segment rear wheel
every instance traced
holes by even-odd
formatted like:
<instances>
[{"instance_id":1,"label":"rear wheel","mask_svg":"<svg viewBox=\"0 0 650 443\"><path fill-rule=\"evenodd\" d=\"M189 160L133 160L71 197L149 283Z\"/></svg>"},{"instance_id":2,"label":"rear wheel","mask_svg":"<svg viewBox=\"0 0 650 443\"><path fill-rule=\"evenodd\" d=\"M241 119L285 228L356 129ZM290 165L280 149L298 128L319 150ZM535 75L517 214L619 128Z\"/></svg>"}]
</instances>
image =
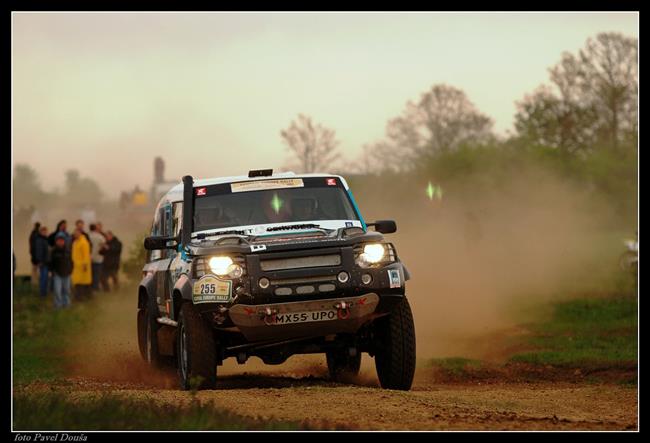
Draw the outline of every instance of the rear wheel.
<instances>
[{"instance_id":1,"label":"rear wheel","mask_svg":"<svg viewBox=\"0 0 650 443\"><path fill-rule=\"evenodd\" d=\"M190 303L185 303L181 306L178 324L177 351L179 380L181 388L185 390L194 389L214 389L216 382L217 357L216 345L212 328L200 315L194 306Z\"/></svg>"},{"instance_id":2,"label":"rear wheel","mask_svg":"<svg viewBox=\"0 0 650 443\"><path fill-rule=\"evenodd\" d=\"M335 381L340 382L349 382L351 378L355 376L359 373L361 361L361 355L358 351L354 356L350 356L348 348L345 348L333 350L326 353L327 362L330 378Z\"/></svg>"},{"instance_id":3,"label":"rear wheel","mask_svg":"<svg viewBox=\"0 0 650 443\"><path fill-rule=\"evenodd\" d=\"M383 389L410 390L415 370L416 351L414 324L412 314L408 301L405 296L389 315L376 320L374 327L374 333L375 363L379 380Z\"/></svg>"}]
</instances>

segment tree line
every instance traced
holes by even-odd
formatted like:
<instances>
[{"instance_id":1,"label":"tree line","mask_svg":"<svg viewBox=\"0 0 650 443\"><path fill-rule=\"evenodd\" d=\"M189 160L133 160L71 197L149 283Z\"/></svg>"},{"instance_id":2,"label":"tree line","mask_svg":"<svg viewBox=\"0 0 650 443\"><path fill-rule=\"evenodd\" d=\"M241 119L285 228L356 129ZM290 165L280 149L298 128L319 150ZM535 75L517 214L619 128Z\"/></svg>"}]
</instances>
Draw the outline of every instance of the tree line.
<instances>
[{"instance_id":1,"label":"tree line","mask_svg":"<svg viewBox=\"0 0 650 443\"><path fill-rule=\"evenodd\" d=\"M104 196L103 192L97 182L91 178L82 176L78 170L72 169L66 171L63 190L45 191L36 172L29 164L17 164L14 168L13 184L14 200L14 206L18 208L26 208L30 206L47 209L64 206L69 207L81 207L86 204L100 202Z\"/></svg>"},{"instance_id":2,"label":"tree line","mask_svg":"<svg viewBox=\"0 0 650 443\"><path fill-rule=\"evenodd\" d=\"M335 130L314 122L309 115L301 114L279 134L291 155L285 167L299 172L332 171L361 174L404 173L431 170L440 159L487 149L493 157L512 150L520 153L535 150L556 159L556 166L585 169L583 162L590 161L588 174L605 189L621 188L610 176L629 174L629 166L636 163L636 149L638 141L638 40L616 33L601 33L587 40L585 46L576 53L563 52L558 63L549 69L549 80L517 102L514 118L514 133L505 137L494 134L492 118L480 111L461 89L447 84L435 84L415 101L408 101L402 112L387 122L385 136L380 140L364 145L359 158L343 160ZM80 207L88 203L101 201L104 195L97 182L73 170L66 171L64 190L44 191L36 173L28 164L18 164L14 170L14 201L23 207L32 205L44 208L64 205ZM610 171L611 166L621 161L625 170Z\"/></svg>"},{"instance_id":3,"label":"tree line","mask_svg":"<svg viewBox=\"0 0 650 443\"><path fill-rule=\"evenodd\" d=\"M462 90L448 84L435 84L416 101L409 101L402 113L389 121L383 139L363 146L362 154L355 162L356 172L364 174L414 171L440 157L469 148L516 149L532 149L545 150L568 162L600 154L611 160L636 151L638 140L638 40L616 33L601 33L586 42L585 46L576 53L563 52L559 62L549 69L549 82L542 85L516 103L516 113L514 117L514 134L499 138L493 131L493 119L478 110ZM289 151L293 162L290 166L302 172L324 171L343 168L337 161L341 158L334 130L315 123L309 116L301 114L280 134Z\"/></svg>"}]
</instances>

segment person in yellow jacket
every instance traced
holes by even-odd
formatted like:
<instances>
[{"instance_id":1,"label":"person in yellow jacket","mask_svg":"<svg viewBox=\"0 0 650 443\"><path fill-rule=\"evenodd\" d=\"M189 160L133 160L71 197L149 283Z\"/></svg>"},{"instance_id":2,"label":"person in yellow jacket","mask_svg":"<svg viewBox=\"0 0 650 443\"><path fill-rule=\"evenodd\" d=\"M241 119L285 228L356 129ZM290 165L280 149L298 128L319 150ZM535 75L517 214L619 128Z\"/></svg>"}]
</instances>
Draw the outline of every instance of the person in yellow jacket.
<instances>
[{"instance_id":1,"label":"person in yellow jacket","mask_svg":"<svg viewBox=\"0 0 650 443\"><path fill-rule=\"evenodd\" d=\"M73 233L73 239L71 253L73 268L71 276L71 282L74 288L75 299L80 299L89 298L91 290L92 279L91 268L91 263L90 244L86 238L78 228Z\"/></svg>"}]
</instances>

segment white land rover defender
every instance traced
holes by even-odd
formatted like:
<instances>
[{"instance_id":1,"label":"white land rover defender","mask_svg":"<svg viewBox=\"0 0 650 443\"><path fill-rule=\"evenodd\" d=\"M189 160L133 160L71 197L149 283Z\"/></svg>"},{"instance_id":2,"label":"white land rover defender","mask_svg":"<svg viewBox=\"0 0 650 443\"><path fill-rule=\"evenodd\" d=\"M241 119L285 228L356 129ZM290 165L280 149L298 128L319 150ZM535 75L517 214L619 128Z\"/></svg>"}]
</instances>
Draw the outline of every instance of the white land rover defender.
<instances>
[{"instance_id":1,"label":"white land rover defender","mask_svg":"<svg viewBox=\"0 0 650 443\"><path fill-rule=\"evenodd\" d=\"M181 389L211 389L216 387L217 368L226 358L233 357L242 365L251 356L257 356L268 364L280 364L293 354L325 353L331 378L338 381L359 371L362 351L374 357L381 387L406 390L411 388L415 366L415 338L413 318L404 290L409 275L394 246L381 235L396 232L396 223L387 219L365 224L344 177L327 174L273 174L271 170L256 170L245 176L198 180L187 175L160 200L155 213L151 233L143 243L149 254L138 290L138 342L142 356L154 367L169 362L177 366Z\"/></svg>"}]
</instances>

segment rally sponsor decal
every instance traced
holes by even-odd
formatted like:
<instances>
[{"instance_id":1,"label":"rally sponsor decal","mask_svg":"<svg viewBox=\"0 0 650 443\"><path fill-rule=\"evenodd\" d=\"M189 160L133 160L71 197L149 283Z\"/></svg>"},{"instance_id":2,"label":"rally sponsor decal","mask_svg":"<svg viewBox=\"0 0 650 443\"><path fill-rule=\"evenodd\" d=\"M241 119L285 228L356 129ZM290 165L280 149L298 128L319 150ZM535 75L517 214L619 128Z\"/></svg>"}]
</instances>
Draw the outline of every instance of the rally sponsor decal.
<instances>
[{"instance_id":1,"label":"rally sponsor decal","mask_svg":"<svg viewBox=\"0 0 650 443\"><path fill-rule=\"evenodd\" d=\"M215 276L207 275L202 277L193 284L193 301L196 305L198 303L229 302L231 299L231 281L218 280Z\"/></svg>"},{"instance_id":2,"label":"rally sponsor decal","mask_svg":"<svg viewBox=\"0 0 650 443\"><path fill-rule=\"evenodd\" d=\"M391 269L387 271L388 273L389 282L390 288L397 288L401 287L401 281L400 274L398 269Z\"/></svg>"},{"instance_id":3,"label":"rally sponsor decal","mask_svg":"<svg viewBox=\"0 0 650 443\"><path fill-rule=\"evenodd\" d=\"M296 178L298 179L280 179L264 180L241 182L231 184L231 193L275 189L288 188L305 187L302 179Z\"/></svg>"}]
</instances>

